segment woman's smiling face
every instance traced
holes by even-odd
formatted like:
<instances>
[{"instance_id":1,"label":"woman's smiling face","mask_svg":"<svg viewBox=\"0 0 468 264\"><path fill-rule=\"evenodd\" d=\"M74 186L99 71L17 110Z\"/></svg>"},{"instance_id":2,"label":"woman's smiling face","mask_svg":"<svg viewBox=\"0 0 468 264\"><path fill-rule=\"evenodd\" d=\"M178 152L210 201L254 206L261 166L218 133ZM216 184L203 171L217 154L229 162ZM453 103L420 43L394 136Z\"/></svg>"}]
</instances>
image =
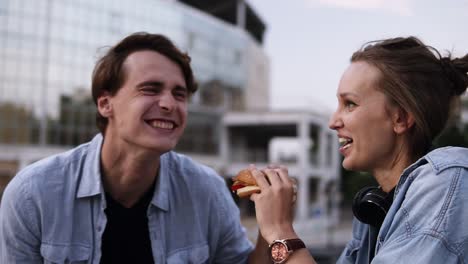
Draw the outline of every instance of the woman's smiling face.
<instances>
[{"instance_id":1,"label":"woman's smiling face","mask_svg":"<svg viewBox=\"0 0 468 264\"><path fill-rule=\"evenodd\" d=\"M378 81L381 73L376 67L364 62L358 61L351 64L342 76L337 93L338 102L338 106L329 123L330 128L337 131L340 143L340 153L344 156L343 167L349 170L362 171L367 171L371 172L392 162L396 152L396 135L394 131L394 124L392 120L393 111L396 111L396 107L392 107L388 102L386 95L377 89Z\"/></svg>"}]
</instances>

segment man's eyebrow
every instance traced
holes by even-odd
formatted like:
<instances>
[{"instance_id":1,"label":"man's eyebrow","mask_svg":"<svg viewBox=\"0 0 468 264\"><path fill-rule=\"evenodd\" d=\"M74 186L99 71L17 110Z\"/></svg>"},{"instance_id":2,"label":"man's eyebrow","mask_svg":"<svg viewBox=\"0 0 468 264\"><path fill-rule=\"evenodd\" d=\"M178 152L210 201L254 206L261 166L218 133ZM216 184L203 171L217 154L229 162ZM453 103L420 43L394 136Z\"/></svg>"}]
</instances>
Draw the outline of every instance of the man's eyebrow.
<instances>
[{"instance_id":1,"label":"man's eyebrow","mask_svg":"<svg viewBox=\"0 0 468 264\"><path fill-rule=\"evenodd\" d=\"M139 88L147 86L151 86L160 88L160 87L164 86L164 82L158 81L150 80L148 81L144 81L138 84L137 87ZM178 90L183 90L187 92L188 92L188 88L186 86L182 85L176 85L175 89Z\"/></svg>"},{"instance_id":2,"label":"man's eyebrow","mask_svg":"<svg viewBox=\"0 0 468 264\"><path fill-rule=\"evenodd\" d=\"M174 88L177 90L183 90L187 92L188 92L188 88L184 86L180 85L178 85Z\"/></svg>"},{"instance_id":3,"label":"man's eyebrow","mask_svg":"<svg viewBox=\"0 0 468 264\"><path fill-rule=\"evenodd\" d=\"M159 87L163 86L163 83L159 81L145 81L140 83L136 86L138 87L151 86Z\"/></svg>"}]
</instances>

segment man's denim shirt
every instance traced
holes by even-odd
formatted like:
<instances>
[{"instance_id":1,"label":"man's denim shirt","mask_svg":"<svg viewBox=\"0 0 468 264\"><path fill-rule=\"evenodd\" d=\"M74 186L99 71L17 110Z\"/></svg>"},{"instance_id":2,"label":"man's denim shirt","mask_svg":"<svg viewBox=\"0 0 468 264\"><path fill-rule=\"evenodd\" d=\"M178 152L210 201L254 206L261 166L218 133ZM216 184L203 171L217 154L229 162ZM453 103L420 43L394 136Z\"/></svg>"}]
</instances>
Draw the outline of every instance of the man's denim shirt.
<instances>
[{"instance_id":1,"label":"man's denim shirt","mask_svg":"<svg viewBox=\"0 0 468 264\"><path fill-rule=\"evenodd\" d=\"M101 238L106 225L106 216L104 210L106 206L100 171L100 152L103 139L101 135L97 135L92 141L65 153L51 157L28 166L15 177L6 188L0 208L0 263L99 263L101 255ZM155 263L245 263L253 248L239 220L239 211L232 198L223 179L212 170L196 163L187 157L172 152L162 155L159 175L151 203L147 210L152 250Z\"/></svg>"},{"instance_id":2,"label":"man's denim shirt","mask_svg":"<svg viewBox=\"0 0 468 264\"><path fill-rule=\"evenodd\" d=\"M395 190L394 201L382 225L378 235L372 263L408 263L412 264L435 263L468 263L468 148L446 147L434 150L406 169L403 173ZM355 219L353 225L353 237L346 247L337 263L369 263L369 226Z\"/></svg>"}]
</instances>

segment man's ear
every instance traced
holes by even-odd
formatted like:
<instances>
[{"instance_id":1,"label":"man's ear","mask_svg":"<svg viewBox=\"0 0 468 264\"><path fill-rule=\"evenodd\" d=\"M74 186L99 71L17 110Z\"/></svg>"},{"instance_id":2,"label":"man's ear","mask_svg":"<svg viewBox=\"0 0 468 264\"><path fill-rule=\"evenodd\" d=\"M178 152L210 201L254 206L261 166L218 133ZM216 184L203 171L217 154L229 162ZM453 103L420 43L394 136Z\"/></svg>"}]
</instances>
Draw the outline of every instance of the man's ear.
<instances>
[{"instance_id":1,"label":"man's ear","mask_svg":"<svg viewBox=\"0 0 468 264\"><path fill-rule=\"evenodd\" d=\"M107 118L111 116L112 116L113 112L112 104L110 99L112 98L108 92L104 92L97 100L97 109L102 116Z\"/></svg>"},{"instance_id":2,"label":"man's ear","mask_svg":"<svg viewBox=\"0 0 468 264\"><path fill-rule=\"evenodd\" d=\"M400 108L398 108L393 114L392 119L394 126L394 132L397 134L402 134L409 130L414 124L414 116L406 111Z\"/></svg>"}]
</instances>

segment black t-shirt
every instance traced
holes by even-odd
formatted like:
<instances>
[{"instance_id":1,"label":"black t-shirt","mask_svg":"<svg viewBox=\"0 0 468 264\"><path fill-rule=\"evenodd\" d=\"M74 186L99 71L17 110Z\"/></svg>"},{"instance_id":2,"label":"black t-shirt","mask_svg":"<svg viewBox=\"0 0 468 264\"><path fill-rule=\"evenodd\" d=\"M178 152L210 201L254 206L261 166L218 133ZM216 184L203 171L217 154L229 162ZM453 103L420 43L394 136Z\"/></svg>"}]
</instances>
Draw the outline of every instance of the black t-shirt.
<instances>
[{"instance_id":1,"label":"black t-shirt","mask_svg":"<svg viewBox=\"0 0 468 264\"><path fill-rule=\"evenodd\" d=\"M107 218L107 224L102 237L102 251L101 264L125 264L129 263L154 264L148 227L147 209L152 197L154 186L132 207L128 208L123 206L106 193L107 208L105 210Z\"/></svg>"}]
</instances>

